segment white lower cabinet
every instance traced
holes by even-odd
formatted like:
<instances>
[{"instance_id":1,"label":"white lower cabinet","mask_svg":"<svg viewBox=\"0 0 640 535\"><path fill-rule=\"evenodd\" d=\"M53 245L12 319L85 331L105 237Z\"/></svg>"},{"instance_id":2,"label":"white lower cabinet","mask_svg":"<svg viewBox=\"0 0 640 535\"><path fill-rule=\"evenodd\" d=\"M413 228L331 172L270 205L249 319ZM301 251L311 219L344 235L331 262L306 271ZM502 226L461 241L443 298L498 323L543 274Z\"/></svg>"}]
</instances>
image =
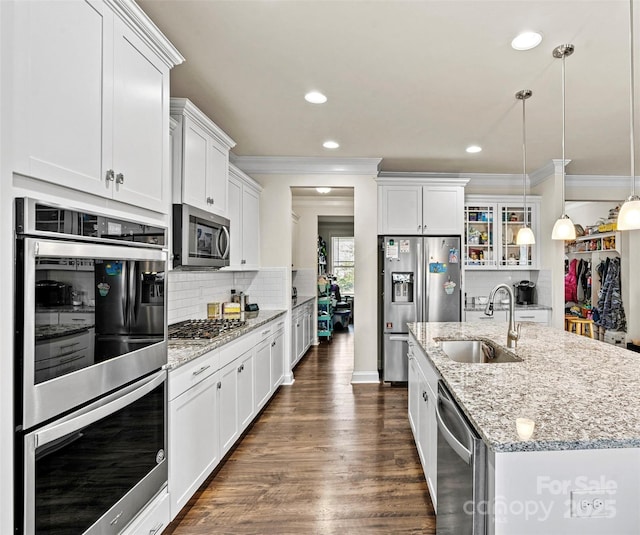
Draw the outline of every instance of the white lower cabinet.
<instances>
[{"instance_id":1,"label":"white lower cabinet","mask_svg":"<svg viewBox=\"0 0 640 535\"><path fill-rule=\"evenodd\" d=\"M239 435L238 414L237 400L238 394L238 363L234 360L221 370L219 383L217 387L219 396L218 400L219 436L220 452L222 457L226 454L235 442Z\"/></svg>"},{"instance_id":2,"label":"white lower cabinet","mask_svg":"<svg viewBox=\"0 0 640 535\"><path fill-rule=\"evenodd\" d=\"M173 399L169 399L169 471L171 511L177 513L187 502L220 460L218 439L219 431L219 422L216 416L218 405L218 390L219 374L215 371ZM191 373L197 372L199 368L194 369Z\"/></svg>"},{"instance_id":3,"label":"white lower cabinet","mask_svg":"<svg viewBox=\"0 0 640 535\"><path fill-rule=\"evenodd\" d=\"M408 412L409 418L417 449L434 507L437 512L437 421L436 417L437 395L437 386L439 379L439 375L426 356L418 347L414 338L410 335L409 342Z\"/></svg>"},{"instance_id":4,"label":"white lower cabinet","mask_svg":"<svg viewBox=\"0 0 640 535\"><path fill-rule=\"evenodd\" d=\"M256 407L254 399L254 359L255 349L253 348L240 357L237 369L238 377L237 405L238 407L238 419L239 429L242 430L250 423L254 416Z\"/></svg>"},{"instance_id":5,"label":"white lower cabinet","mask_svg":"<svg viewBox=\"0 0 640 535\"><path fill-rule=\"evenodd\" d=\"M259 411L267 402L282 382L284 375L284 320L268 323L258 331L252 332L204 355L170 372L168 385L169 475L170 516L172 520L229 451ZM134 533L154 533L142 530Z\"/></svg>"},{"instance_id":6,"label":"white lower cabinet","mask_svg":"<svg viewBox=\"0 0 640 535\"><path fill-rule=\"evenodd\" d=\"M284 321L276 323L276 331L273 337L270 345L271 351L271 369L272 391L273 392L281 385L284 379L284 372L285 366L284 359L285 355L284 338Z\"/></svg>"},{"instance_id":7,"label":"white lower cabinet","mask_svg":"<svg viewBox=\"0 0 640 535\"><path fill-rule=\"evenodd\" d=\"M535 309L533 310L520 308L516 308L514 314L514 322L532 322L549 324L550 318L550 311L546 309ZM493 316L486 316L482 310L464 311L466 322L476 321L493 322L504 322L508 321L508 311L504 310L495 310Z\"/></svg>"}]
</instances>

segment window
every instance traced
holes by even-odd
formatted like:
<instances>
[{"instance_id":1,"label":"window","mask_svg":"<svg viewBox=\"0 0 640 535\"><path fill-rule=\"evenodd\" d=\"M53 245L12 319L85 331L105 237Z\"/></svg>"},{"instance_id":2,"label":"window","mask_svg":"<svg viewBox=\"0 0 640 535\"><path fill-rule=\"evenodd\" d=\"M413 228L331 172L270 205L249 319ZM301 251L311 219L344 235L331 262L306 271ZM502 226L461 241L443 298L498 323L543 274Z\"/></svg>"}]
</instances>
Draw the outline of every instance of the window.
<instances>
[{"instance_id":1,"label":"window","mask_svg":"<svg viewBox=\"0 0 640 535\"><path fill-rule=\"evenodd\" d=\"M332 237L332 255L331 259L332 267L332 273L336 279L335 283L340 287L340 292L342 295L354 293L354 274L355 270L354 237Z\"/></svg>"}]
</instances>

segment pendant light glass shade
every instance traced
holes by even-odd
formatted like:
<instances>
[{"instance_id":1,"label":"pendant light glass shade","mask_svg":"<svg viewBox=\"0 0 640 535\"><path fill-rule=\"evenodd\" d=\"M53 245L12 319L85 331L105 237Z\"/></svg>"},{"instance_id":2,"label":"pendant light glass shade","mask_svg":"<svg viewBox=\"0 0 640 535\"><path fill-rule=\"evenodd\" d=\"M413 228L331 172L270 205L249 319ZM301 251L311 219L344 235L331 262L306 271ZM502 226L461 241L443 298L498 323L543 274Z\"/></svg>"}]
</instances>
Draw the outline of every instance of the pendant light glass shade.
<instances>
[{"instance_id":1,"label":"pendant light glass shade","mask_svg":"<svg viewBox=\"0 0 640 535\"><path fill-rule=\"evenodd\" d=\"M635 111L634 68L634 43L633 20L633 0L630 0L629 34L630 52L630 143L632 194L622 205L618 214L617 225L617 230L631 230L640 229L640 197L635 194L635 126L634 115Z\"/></svg>"},{"instance_id":2,"label":"pendant light glass shade","mask_svg":"<svg viewBox=\"0 0 640 535\"><path fill-rule=\"evenodd\" d=\"M617 230L631 230L640 229L640 196L634 195L627 199L621 207L618 215L617 224Z\"/></svg>"},{"instance_id":3,"label":"pendant light glass shade","mask_svg":"<svg viewBox=\"0 0 640 535\"><path fill-rule=\"evenodd\" d=\"M515 96L517 100L522 100L522 138L523 160L523 226L518 232L516 239L516 244L521 245L530 245L535 244L535 237L532 230L528 225L528 212L526 198L526 126L525 101L532 96L532 90L522 90L517 92Z\"/></svg>"},{"instance_id":4,"label":"pendant light glass shade","mask_svg":"<svg viewBox=\"0 0 640 535\"><path fill-rule=\"evenodd\" d=\"M565 184L566 178L565 169L566 165L565 152L565 97L566 93L565 82L565 58L574 53L574 45L570 44L564 44L555 48L552 53L553 57L562 59L562 200L562 207L563 215L558 219L554 225L552 233L552 239L557 240L575 240L576 236L575 227L569 216L565 212Z\"/></svg>"},{"instance_id":5,"label":"pendant light glass shade","mask_svg":"<svg viewBox=\"0 0 640 535\"><path fill-rule=\"evenodd\" d=\"M552 233L552 239L557 240L575 240L576 236L575 227L571 219L565 214L559 219L555 222Z\"/></svg>"}]
</instances>

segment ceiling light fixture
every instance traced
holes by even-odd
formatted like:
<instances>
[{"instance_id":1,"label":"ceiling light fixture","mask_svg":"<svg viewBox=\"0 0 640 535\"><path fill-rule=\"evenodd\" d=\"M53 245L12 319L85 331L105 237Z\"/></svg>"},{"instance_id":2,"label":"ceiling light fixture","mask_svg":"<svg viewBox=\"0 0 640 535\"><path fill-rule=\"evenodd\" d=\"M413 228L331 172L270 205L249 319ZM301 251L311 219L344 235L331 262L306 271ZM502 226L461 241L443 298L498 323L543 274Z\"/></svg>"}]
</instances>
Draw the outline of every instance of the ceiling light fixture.
<instances>
[{"instance_id":1,"label":"ceiling light fixture","mask_svg":"<svg viewBox=\"0 0 640 535\"><path fill-rule=\"evenodd\" d=\"M523 227L519 229L516 239L516 244L521 245L528 245L535 244L535 237L532 230L528 225L527 195L526 194L526 126L525 105L525 101L532 96L532 91L527 89L519 91L515 94L516 99L522 100L522 140L523 162L523 174L522 178L523 182L523 205L524 215L523 219L524 223Z\"/></svg>"},{"instance_id":2,"label":"ceiling light fixture","mask_svg":"<svg viewBox=\"0 0 640 535\"><path fill-rule=\"evenodd\" d=\"M313 91L307 93L304 98L308 102L316 104L322 104L327 102L327 97L323 94L317 91Z\"/></svg>"},{"instance_id":3,"label":"ceiling light fixture","mask_svg":"<svg viewBox=\"0 0 640 535\"><path fill-rule=\"evenodd\" d=\"M476 145L472 145L466 148L466 150L467 153L478 153L482 151L482 147Z\"/></svg>"},{"instance_id":4,"label":"ceiling light fixture","mask_svg":"<svg viewBox=\"0 0 640 535\"><path fill-rule=\"evenodd\" d=\"M317 186L316 191L321 194L326 194L330 192L332 188L328 187L318 187Z\"/></svg>"},{"instance_id":5,"label":"ceiling light fixture","mask_svg":"<svg viewBox=\"0 0 640 535\"><path fill-rule=\"evenodd\" d=\"M555 48L552 53L553 57L562 59L562 200L562 216L555 222L552 233L552 239L557 240L574 240L576 237L575 227L572 221L565 212L565 181L566 177L565 168L566 164L565 155L565 96L566 92L565 85L565 58L574 53L574 45L570 44L564 44Z\"/></svg>"},{"instance_id":6,"label":"ceiling light fixture","mask_svg":"<svg viewBox=\"0 0 640 535\"><path fill-rule=\"evenodd\" d=\"M323 147L329 149L335 149L339 148L340 144L334 141L328 140L323 143Z\"/></svg>"},{"instance_id":7,"label":"ceiling light fixture","mask_svg":"<svg viewBox=\"0 0 640 535\"><path fill-rule=\"evenodd\" d=\"M542 33L530 31L526 31L521 33L512 40L511 45L513 49L521 51L528 50L532 49L538 46L542 41Z\"/></svg>"},{"instance_id":8,"label":"ceiling light fixture","mask_svg":"<svg viewBox=\"0 0 640 535\"><path fill-rule=\"evenodd\" d=\"M630 33L629 37L630 47L630 156L630 163L632 187L632 191L631 195L622 205L618 214L617 225L617 230L631 230L640 229L640 198L635 192L635 154L634 101L634 50L633 27L633 0L630 0Z\"/></svg>"}]
</instances>

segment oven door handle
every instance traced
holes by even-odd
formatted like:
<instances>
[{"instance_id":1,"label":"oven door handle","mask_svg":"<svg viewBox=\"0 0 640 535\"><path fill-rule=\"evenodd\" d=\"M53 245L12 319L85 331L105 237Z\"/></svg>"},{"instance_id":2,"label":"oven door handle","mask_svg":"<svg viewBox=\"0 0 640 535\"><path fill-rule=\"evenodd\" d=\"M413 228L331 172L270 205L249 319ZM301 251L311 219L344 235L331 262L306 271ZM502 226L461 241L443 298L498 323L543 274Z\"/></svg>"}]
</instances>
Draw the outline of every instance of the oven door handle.
<instances>
[{"instance_id":1,"label":"oven door handle","mask_svg":"<svg viewBox=\"0 0 640 535\"><path fill-rule=\"evenodd\" d=\"M125 407L143 397L165 381L166 377L166 371L161 371L148 378L144 379L126 387L70 415L58 423L52 424L34 433L34 449L77 431Z\"/></svg>"}]
</instances>

